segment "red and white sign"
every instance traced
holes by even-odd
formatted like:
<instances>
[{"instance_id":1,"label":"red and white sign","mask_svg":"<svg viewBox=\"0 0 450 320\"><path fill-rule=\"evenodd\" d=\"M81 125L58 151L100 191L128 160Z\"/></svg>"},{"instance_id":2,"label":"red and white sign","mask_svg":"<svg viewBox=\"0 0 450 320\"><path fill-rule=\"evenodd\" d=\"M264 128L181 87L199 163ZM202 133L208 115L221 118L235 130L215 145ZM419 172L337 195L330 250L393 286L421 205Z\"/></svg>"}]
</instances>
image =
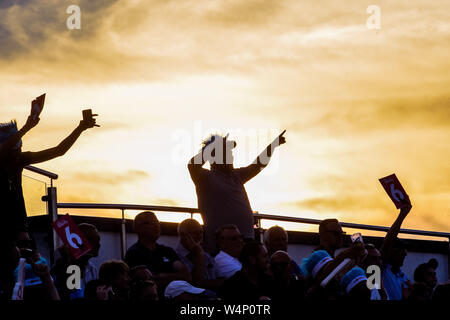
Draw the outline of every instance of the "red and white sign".
<instances>
[{"instance_id":1,"label":"red and white sign","mask_svg":"<svg viewBox=\"0 0 450 320\"><path fill-rule=\"evenodd\" d=\"M92 249L92 247L87 240L74 221L70 217L68 213L52 223L52 225L55 231L64 243L69 249L71 254L76 260L88 252Z\"/></svg>"},{"instance_id":2,"label":"red and white sign","mask_svg":"<svg viewBox=\"0 0 450 320\"><path fill-rule=\"evenodd\" d=\"M398 179L395 174L393 174L380 179L378 179L391 199L394 203L397 209L402 207L409 203L409 197Z\"/></svg>"}]
</instances>

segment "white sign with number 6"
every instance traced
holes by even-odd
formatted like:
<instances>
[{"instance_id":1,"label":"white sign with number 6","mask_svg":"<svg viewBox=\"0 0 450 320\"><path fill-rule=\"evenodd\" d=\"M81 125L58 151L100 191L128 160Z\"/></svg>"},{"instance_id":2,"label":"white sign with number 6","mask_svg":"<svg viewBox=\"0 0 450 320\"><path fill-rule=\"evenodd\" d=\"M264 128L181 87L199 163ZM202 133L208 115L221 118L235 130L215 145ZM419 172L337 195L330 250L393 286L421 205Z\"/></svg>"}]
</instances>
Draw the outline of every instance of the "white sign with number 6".
<instances>
[{"instance_id":1,"label":"white sign with number 6","mask_svg":"<svg viewBox=\"0 0 450 320\"><path fill-rule=\"evenodd\" d=\"M71 246L74 248L79 249L79 245L80 247L82 244L82 240L78 234L70 232L69 226L68 225L65 229L65 232L66 238L70 246ZM74 240L74 238L77 242L76 244L73 240Z\"/></svg>"}]
</instances>

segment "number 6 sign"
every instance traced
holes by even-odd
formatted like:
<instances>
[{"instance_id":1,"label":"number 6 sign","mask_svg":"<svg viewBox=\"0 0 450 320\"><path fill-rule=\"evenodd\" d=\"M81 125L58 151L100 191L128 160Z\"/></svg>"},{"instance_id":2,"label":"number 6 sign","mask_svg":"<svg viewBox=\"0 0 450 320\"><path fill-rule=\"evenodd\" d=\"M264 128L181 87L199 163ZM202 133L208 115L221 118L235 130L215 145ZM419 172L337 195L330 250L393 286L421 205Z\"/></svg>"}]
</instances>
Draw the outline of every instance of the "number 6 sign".
<instances>
[{"instance_id":1,"label":"number 6 sign","mask_svg":"<svg viewBox=\"0 0 450 320\"><path fill-rule=\"evenodd\" d=\"M68 214L67 214L52 223L52 225L55 231L64 243L68 248L73 258L77 259L79 258L91 250L92 248L88 241L75 223Z\"/></svg>"},{"instance_id":2,"label":"number 6 sign","mask_svg":"<svg viewBox=\"0 0 450 320\"><path fill-rule=\"evenodd\" d=\"M387 193L391 199L394 203L397 209L398 209L405 205L405 201L409 198L401 184L395 174L393 174L380 179L379 180L380 182Z\"/></svg>"}]
</instances>

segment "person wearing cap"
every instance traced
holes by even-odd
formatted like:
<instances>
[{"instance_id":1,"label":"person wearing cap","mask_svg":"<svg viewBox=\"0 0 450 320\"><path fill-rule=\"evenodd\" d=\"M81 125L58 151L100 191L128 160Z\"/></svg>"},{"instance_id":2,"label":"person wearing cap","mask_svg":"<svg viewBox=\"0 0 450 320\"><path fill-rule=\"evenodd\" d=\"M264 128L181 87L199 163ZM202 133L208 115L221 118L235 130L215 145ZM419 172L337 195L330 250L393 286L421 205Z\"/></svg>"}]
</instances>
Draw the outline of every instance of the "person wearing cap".
<instances>
[{"instance_id":1,"label":"person wearing cap","mask_svg":"<svg viewBox=\"0 0 450 320\"><path fill-rule=\"evenodd\" d=\"M406 299L412 291L412 283L401 269L407 254L405 243L398 238L398 234L405 218L406 218L412 207L411 203L408 197L403 201L404 203L397 218L385 236L382 246L380 250L383 262L382 269L382 279L387 296L389 300L399 300Z\"/></svg>"},{"instance_id":2,"label":"person wearing cap","mask_svg":"<svg viewBox=\"0 0 450 320\"><path fill-rule=\"evenodd\" d=\"M96 126L96 120L93 118L89 120L81 120L79 124L71 134L61 142L58 146L37 152L22 152L22 143L21 139L25 134L39 123L39 117L29 116L24 126L19 131L15 120L4 124L0 124L0 201L3 213L2 217L4 229L11 237L15 238L21 233L27 232L27 217L22 187L22 172L25 167L32 164L44 162L63 155L71 148L83 131Z\"/></svg>"},{"instance_id":3,"label":"person wearing cap","mask_svg":"<svg viewBox=\"0 0 450 320\"><path fill-rule=\"evenodd\" d=\"M258 157L253 163L246 167L234 168L232 149L236 147L236 142L228 139L228 136L212 135L203 141L201 151L188 162L188 169L192 180L195 184L199 207L205 227L205 238L204 249L212 254L216 254L215 230L222 225L235 223L245 238L254 238L254 221L253 214L244 184L257 175L268 163L276 147L286 142L282 132ZM210 162L211 170L206 170L203 166L206 162Z\"/></svg>"},{"instance_id":4,"label":"person wearing cap","mask_svg":"<svg viewBox=\"0 0 450 320\"><path fill-rule=\"evenodd\" d=\"M438 263L436 259L432 258L428 262L420 264L414 271L414 283L410 298L413 300L429 300L432 298L433 292L437 284L437 279L436 270L438 266Z\"/></svg>"},{"instance_id":5,"label":"person wearing cap","mask_svg":"<svg viewBox=\"0 0 450 320\"><path fill-rule=\"evenodd\" d=\"M367 279L365 271L359 267L354 267L343 276L341 280L341 288L347 298L351 300L365 301L369 301L371 297L371 293L367 285Z\"/></svg>"},{"instance_id":6,"label":"person wearing cap","mask_svg":"<svg viewBox=\"0 0 450 320\"><path fill-rule=\"evenodd\" d=\"M166 288L164 293L164 297L169 300L179 301L202 300L216 300L216 296L215 293L206 289L202 288L195 287L189 283L185 281L181 280L177 280L171 282Z\"/></svg>"}]
</instances>

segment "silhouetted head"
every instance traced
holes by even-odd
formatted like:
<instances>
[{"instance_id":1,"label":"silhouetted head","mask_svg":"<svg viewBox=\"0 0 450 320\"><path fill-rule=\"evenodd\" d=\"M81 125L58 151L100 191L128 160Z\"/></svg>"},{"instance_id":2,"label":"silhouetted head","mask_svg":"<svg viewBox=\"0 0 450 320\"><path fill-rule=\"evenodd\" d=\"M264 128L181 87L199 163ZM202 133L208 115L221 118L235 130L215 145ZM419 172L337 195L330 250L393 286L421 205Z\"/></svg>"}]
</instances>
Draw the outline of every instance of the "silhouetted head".
<instances>
[{"instance_id":1,"label":"silhouetted head","mask_svg":"<svg viewBox=\"0 0 450 320\"><path fill-rule=\"evenodd\" d=\"M285 278L283 279L285 279L289 277L290 273L290 268L292 260L288 254L287 252L279 250L274 253L270 256L270 268L275 279Z\"/></svg>"},{"instance_id":2,"label":"silhouetted head","mask_svg":"<svg viewBox=\"0 0 450 320\"><path fill-rule=\"evenodd\" d=\"M132 268L129 273L132 281L135 282L151 280L153 279L153 275L146 265L139 265Z\"/></svg>"},{"instance_id":3,"label":"silhouetted head","mask_svg":"<svg viewBox=\"0 0 450 320\"><path fill-rule=\"evenodd\" d=\"M437 260L433 258L434 259L431 259L426 263L421 264L415 269L414 274L414 281L423 283L428 287L432 289L437 285L437 277L436 270L438 266L438 264Z\"/></svg>"},{"instance_id":4,"label":"silhouetted head","mask_svg":"<svg viewBox=\"0 0 450 320\"><path fill-rule=\"evenodd\" d=\"M288 243L288 235L284 228L278 226L274 226L265 231L264 236L264 243L267 249L269 256L271 256L274 252L279 251L287 251Z\"/></svg>"},{"instance_id":5,"label":"silhouetted head","mask_svg":"<svg viewBox=\"0 0 450 320\"><path fill-rule=\"evenodd\" d=\"M269 263L267 251L264 246L260 243L254 240L245 243L243 247L242 252L239 259L242 264L242 268L261 274L265 273L268 269Z\"/></svg>"},{"instance_id":6,"label":"silhouetted head","mask_svg":"<svg viewBox=\"0 0 450 320\"><path fill-rule=\"evenodd\" d=\"M319 230L320 244L326 248L328 248L334 251L342 247L345 233L342 229L341 225L337 219L324 219L319 225Z\"/></svg>"},{"instance_id":7,"label":"silhouetted head","mask_svg":"<svg viewBox=\"0 0 450 320\"><path fill-rule=\"evenodd\" d=\"M405 259L407 255L406 244L401 240L397 238L394 241L393 247L389 254L388 261L390 265L394 268L394 270L399 268L403 266L404 262Z\"/></svg>"},{"instance_id":8,"label":"silhouetted head","mask_svg":"<svg viewBox=\"0 0 450 320\"><path fill-rule=\"evenodd\" d=\"M0 123L0 144L4 143L6 141L12 136L16 133L18 132L17 121L13 120L7 123ZM21 152L22 144L22 140L19 140L17 144L14 146L12 150L9 150L8 154L10 157L14 157L16 155Z\"/></svg>"},{"instance_id":9,"label":"silhouetted head","mask_svg":"<svg viewBox=\"0 0 450 320\"><path fill-rule=\"evenodd\" d=\"M363 268L366 270L368 266L373 265L379 266L381 269L382 263L382 259L380 251L372 244L365 244L364 246L367 251L367 255L363 261Z\"/></svg>"},{"instance_id":10,"label":"silhouetted head","mask_svg":"<svg viewBox=\"0 0 450 320\"><path fill-rule=\"evenodd\" d=\"M186 238L182 236L185 234L191 236L194 241L198 243L203 243L203 229L199 222L197 220L193 219L186 219L181 222L178 226L178 233L180 242L186 249L187 247L186 243Z\"/></svg>"},{"instance_id":11,"label":"silhouetted head","mask_svg":"<svg viewBox=\"0 0 450 320\"><path fill-rule=\"evenodd\" d=\"M92 247L91 251L88 254L89 256L96 257L98 256L100 247L101 247L100 242L100 235L97 229L94 225L87 223L82 223L78 225L78 226L80 230L86 238L89 243Z\"/></svg>"},{"instance_id":12,"label":"silhouetted head","mask_svg":"<svg viewBox=\"0 0 450 320\"><path fill-rule=\"evenodd\" d=\"M234 158L233 156L232 149L236 147L236 142L228 139L228 135L224 136L218 134L214 134L205 139L202 143L202 147L205 147L203 154L206 161L209 161L212 169L222 170L227 170L233 167Z\"/></svg>"},{"instance_id":13,"label":"silhouetted head","mask_svg":"<svg viewBox=\"0 0 450 320\"><path fill-rule=\"evenodd\" d=\"M218 228L216 232L216 242L219 248L219 249L232 256L238 259L241 254L244 242L243 241L243 237L236 225L232 224L227 224L229 225L224 225Z\"/></svg>"},{"instance_id":14,"label":"silhouetted head","mask_svg":"<svg viewBox=\"0 0 450 320\"><path fill-rule=\"evenodd\" d=\"M149 211L145 211L140 213L135 217L134 222L134 229L138 236L139 240L155 241L159 238L161 230L160 229L160 223L156 216L153 212Z\"/></svg>"},{"instance_id":15,"label":"silhouetted head","mask_svg":"<svg viewBox=\"0 0 450 320\"><path fill-rule=\"evenodd\" d=\"M123 291L127 291L129 289L131 280L129 276L129 269L128 265L124 262L119 260L111 260L103 263L99 270L99 280L103 282L108 285L112 286L115 292Z\"/></svg>"}]
</instances>

